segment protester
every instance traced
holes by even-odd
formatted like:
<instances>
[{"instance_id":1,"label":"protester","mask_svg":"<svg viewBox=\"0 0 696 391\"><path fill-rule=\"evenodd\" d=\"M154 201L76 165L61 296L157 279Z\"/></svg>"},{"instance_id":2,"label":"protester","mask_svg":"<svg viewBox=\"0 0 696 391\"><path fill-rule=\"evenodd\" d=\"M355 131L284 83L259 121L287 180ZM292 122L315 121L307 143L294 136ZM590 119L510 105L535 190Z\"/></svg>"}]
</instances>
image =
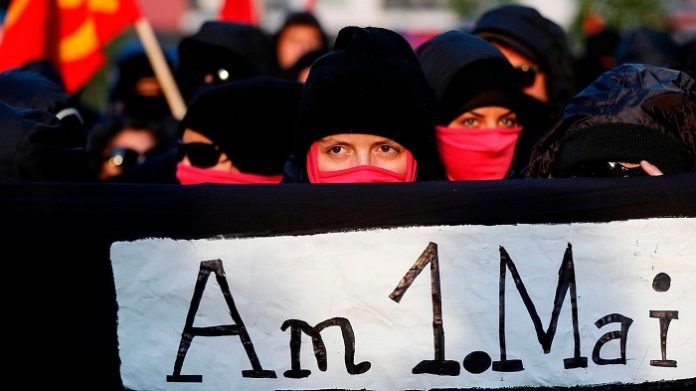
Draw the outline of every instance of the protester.
<instances>
[{"instance_id":1,"label":"protester","mask_svg":"<svg viewBox=\"0 0 696 391\"><path fill-rule=\"evenodd\" d=\"M109 95L110 115L125 116L132 119L144 121L154 121L159 122L171 117L171 112L159 82L156 77L153 69L142 45L138 43L130 43L122 48L116 61L116 66ZM174 60L168 55L166 59L170 69L174 69Z\"/></svg>"},{"instance_id":2,"label":"protester","mask_svg":"<svg viewBox=\"0 0 696 391\"><path fill-rule=\"evenodd\" d=\"M302 95L294 155L286 167L284 182L332 183L345 182L409 182L434 178L436 159L433 141L434 113L434 99L414 52L405 39L393 31L372 27L347 27L340 30L333 51L317 60L311 69Z\"/></svg>"},{"instance_id":3,"label":"protester","mask_svg":"<svg viewBox=\"0 0 696 391\"><path fill-rule=\"evenodd\" d=\"M520 102L522 92L515 77L515 70L499 50L485 40L469 34L457 31L450 31L433 38L418 48L417 53L426 76L437 97L438 107L436 134L437 148L448 178L452 180L485 179L503 179L509 174L514 175L525 166L511 168L514 154L523 154L528 161L531 151L516 150L516 145L522 131L520 123Z\"/></svg>"},{"instance_id":4,"label":"protester","mask_svg":"<svg viewBox=\"0 0 696 391\"><path fill-rule=\"evenodd\" d=\"M675 69L681 69L680 50L669 33L662 31L646 27L639 27L626 33L618 45L616 52L616 63L619 65L633 63L645 64Z\"/></svg>"},{"instance_id":5,"label":"protester","mask_svg":"<svg viewBox=\"0 0 696 391\"><path fill-rule=\"evenodd\" d=\"M516 69L525 88L524 110L530 113L530 118L535 120L525 124L525 131L518 141L518 148L522 150L531 150L538 139L556 123L560 116L564 107L573 95L574 81L572 70L572 56L569 50L565 33L561 27L543 16L534 8L517 5L505 5L491 10L482 15L476 24L473 33L493 43L508 59ZM528 162L523 155L518 155L513 163L513 167L520 167Z\"/></svg>"},{"instance_id":6,"label":"protester","mask_svg":"<svg viewBox=\"0 0 696 391\"><path fill-rule=\"evenodd\" d=\"M327 50L329 45L327 37L321 25L317 19L312 13L306 12L296 12L288 14L283 24L274 36L276 55L279 67L285 73L295 66L300 59L306 54L310 52ZM292 80L297 80L291 75L285 75Z\"/></svg>"},{"instance_id":7,"label":"protester","mask_svg":"<svg viewBox=\"0 0 696 391\"><path fill-rule=\"evenodd\" d=\"M204 23L198 32L191 36L184 38L179 45L179 63L176 74L178 83L185 101L190 102L199 90L207 86L266 75L273 75L278 72L275 63L271 38L259 28L250 25L215 21L209 21Z\"/></svg>"},{"instance_id":8,"label":"protester","mask_svg":"<svg viewBox=\"0 0 696 391\"><path fill-rule=\"evenodd\" d=\"M655 175L696 171L696 81L684 72L647 65L626 64L608 71L574 98L568 106L560 123L542 138L533 154L528 177L588 177Z\"/></svg>"},{"instance_id":9,"label":"protester","mask_svg":"<svg viewBox=\"0 0 696 391\"><path fill-rule=\"evenodd\" d=\"M271 78L255 78L230 83L208 89L193 101L180 125L182 136L182 158L177 167L176 176L181 184L213 183L243 184L260 183L280 183L284 163L290 152L293 125L296 119L302 84Z\"/></svg>"},{"instance_id":10,"label":"protester","mask_svg":"<svg viewBox=\"0 0 696 391\"><path fill-rule=\"evenodd\" d=\"M578 92L585 88L604 72L612 68L616 65L615 52L621 38L619 32L609 27L606 27L590 35L586 35L584 40L585 46L583 54L574 62L574 72L576 83L576 89Z\"/></svg>"},{"instance_id":11,"label":"protester","mask_svg":"<svg viewBox=\"0 0 696 391\"><path fill-rule=\"evenodd\" d=\"M173 140L159 127L153 123L119 117L115 117L98 125L93 128L88 139L87 148L91 157L91 166L96 179L101 180L120 181L138 166L143 165L146 161L166 152L168 148L173 148Z\"/></svg>"},{"instance_id":12,"label":"protester","mask_svg":"<svg viewBox=\"0 0 696 391\"><path fill-rule=\"evenodd\" d=\"M87 154L84 148L85 131L81 116L72 104L70 97L60 85L37 73L18 69L14 69L0 73L0 100L2 104L2 111L0 115L0 137L1 141L0 162L0 179L9 180L48 181L84 181L90 178L87 161Z\"/></svg>"},{"instance_id":13,"label":"protester","mask_svg":"<svg viewBox=\"0 0 696 391\"><path fill-rule=\"evenodd\" d=\"M0 163L0 181L87 181L90 177L88 169L87 154L83 147L72 143L75 138L74 129L55 115L47 111L26 108L14 107L0 101Z\"/></svg>"}]
</instances>

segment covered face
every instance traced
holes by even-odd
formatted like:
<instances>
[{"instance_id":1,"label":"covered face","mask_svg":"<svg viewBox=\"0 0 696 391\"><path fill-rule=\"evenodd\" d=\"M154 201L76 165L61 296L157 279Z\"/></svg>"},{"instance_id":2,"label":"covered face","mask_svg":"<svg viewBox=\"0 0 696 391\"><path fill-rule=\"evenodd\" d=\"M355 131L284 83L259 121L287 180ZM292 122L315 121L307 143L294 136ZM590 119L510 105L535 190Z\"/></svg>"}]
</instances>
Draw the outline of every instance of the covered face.
<instances>
[{"instance_id":1,"label":"covered face","mask_svg":"<svg viewBox=\"0 0 696 391\"><path fill-rule=\"evenodd\" d=\"M518 139L522 130L518 117L520 109L521 91L514 69L501 53L491 44L475 36L457 31L450 31L434 38L419 48L417 52L425 73L437 96L439 113L435 132L439 154L449 180L484 179L500 179L505 178L512 164Z\"/></svg>"},{"instance_id":2,"label":"covered face","mask_svg":"<svg viewBox=\"0 0 696 391\"><path fill-rule=\"evenodd\" d=\"M665 174L696 171L696 82L688 73L648 65L629 64L616 67L606 72L576 96L566 108L562 121L542 138L535 149L527 176L532 177L582 177L625 176L653 174L652 166Z\"/></svg>"},{"instance_id":3,"label":"covered face","mask_svg":"<svg viewBox=\"0 0 696 391\"><path fill-rule=\"evenodd\" d=\"M308 180L314 183L329 182L400 182L432 179L434 157L433 130L433 97L413 51L403 37L387 29L348 27L340 31L333 50L318 60L311 69L302 96L295 148L296 159L304 164L301 180Z\"/></svg>"},{"instance_id":4,"label":"covered face","mask_svg":"<svg viewBox=\"0 0 696 391\"><path fill-rule=\"evenodd\" d=\"M176 171L180 183L191 184L207 182L216 183L280 183L283 165L291 149L292 131L297 114L297 108L302 87L300 83L270 78L255 78L214 87L201 94L191 105L181 124L181 160Z\"/></svg>"}]
</instances>

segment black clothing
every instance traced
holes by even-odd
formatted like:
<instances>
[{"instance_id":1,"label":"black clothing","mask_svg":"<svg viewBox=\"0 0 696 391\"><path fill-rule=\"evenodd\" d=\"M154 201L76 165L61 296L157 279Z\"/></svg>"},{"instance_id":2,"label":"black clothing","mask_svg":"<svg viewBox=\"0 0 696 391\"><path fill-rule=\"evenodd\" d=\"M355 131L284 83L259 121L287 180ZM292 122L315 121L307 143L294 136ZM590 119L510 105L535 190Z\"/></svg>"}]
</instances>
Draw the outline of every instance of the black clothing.
<instances>
[{"instance_id":1,"label":"black clothing","mask_svg":"<svg viewBox=\"0 0 696 391\"><path fill-rule=\"evenodd\" d=\"M186 101L190 102L199 89L206 86L204 80L206 75L213 75L215 84L259 76L277 74L275 59L271 38L259 28L244 24L214 21L209 21L204 23L200 30L193 35L185 38L179 43L179 63L176 74L181 91Z\"/></svg>"},{"instance_id":2,"label":"black clothing","mask_svg":"<svg viewBox=\"0 0 696 391\"><path fill-rule=\"evenodd\" d=\"M304 171L304 159L311 145L322 138L333 134L350 133L374 134L391 139L401 144L412 153L418 164L418 180L427 180L433 177L437 159L434 144L434 97L413 50L405 39L393 31L372 27L346 27L339 32L333 50L316 61L312 67L302 94L297 133L295 139L295 153Z\"/></svg>"},{"instance_id":3,"label":"black clothing","mask_svg":"<svg viewBox=\"0 0 696 391\"><path fill-rule=\"evenodd\" d=\"M572 97L574 86L572 67L572 58L563 29L555 23L544 17L535 9L530 7L517 5L506 5L491 10L482 15L474 28L473 33L493 42L499 42L514 49L536 61L547 77L546 85L550 104L551 124L555 121L565 105Z\"/></svg>"},{"instance_id":4,"label":"black clothing","mask_svg":"<svg viewBox=\"0 0 696 391\"><path fill-rule=\"evenodd\" d=\"M187 127L206 136L221 149L241 172L265 175L281 175L285 161L290 153L292 145L293 127L297 118L298 106L302 87L301 83L272 78L254 78L213 87L205 91L193 101L180 125L181 135Z\"/></svg>"},{"instance_id":5,"label":"black clothing","mask_svg":"<svg viewBox=\"0 0 696 391\"><path fill-rule=\"evenodd\" d=\"M74 129L67 126L53 114L46 111L15 107L0 102L0 164L0 181L84 181L90 179L87 160L87 155L82 145L75 144Z\"/></svg>"},{"instance_id":6,"label":"black clothing","mask_svg":"<svg viewBox=\"0 0 696 391\"><path fill-rule=\"evenodd\" d=\"M605 73L573 99L566 109L562 121L544 136L535 149L527 177L561 177L572 176L574 171L582 165L591 163L622 162L637 163L645 159L667 174L696 170L696 81L684 72L646 65L626 64L615 68Z\"/></svg>"},{"instance_id":7,"label":"black clothing","mask_svg":"<svg viewBox=\"0 0 696 391\"><path fill-rule=\"evenodd\" d=\"M616 50L616 65L634 63L645 64L668 68L679 69L681 65L681 62L679 49L669 33L645 27L639 27L627 33L620 42Z\"/></svg>"}]
</instances>

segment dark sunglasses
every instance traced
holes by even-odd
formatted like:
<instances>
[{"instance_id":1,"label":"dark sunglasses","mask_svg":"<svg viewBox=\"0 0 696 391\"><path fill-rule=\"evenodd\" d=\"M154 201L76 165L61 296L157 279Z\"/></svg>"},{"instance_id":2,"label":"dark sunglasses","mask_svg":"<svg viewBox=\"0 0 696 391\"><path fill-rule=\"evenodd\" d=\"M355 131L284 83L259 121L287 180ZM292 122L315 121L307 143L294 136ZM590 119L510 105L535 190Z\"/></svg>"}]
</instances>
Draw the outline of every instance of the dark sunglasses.
<instances>
[{"instance_id":1,"label":"dark sunglasses","mask_svg":"<svg viewBox=\"0 0 696 391\"><path fill-rule=\"evenodd\" d=\"M112 165L116 167L120 167L125 170L135 166L144 162L147 158L147 154L141 154L134 150L129 148L123 148L117 147L111 149L110 154L104 158Z\"/></svg>"},{"instance_id":2,"label":"dark sunglasses","mask_svg":"<svg viewBox=\"0 0 696 391\"><path fill-rule=\"evenodd\" d=\"M618 162L589 162L577 166L572 171L570 175L572 177L622 177L645 176L648 174L639 166L632 168L627 167Z\"/></svg>"},{"instance_id":3,"label":"dark sunglasses","mask_svg":"<svg viewBox=\"0 0 696 391\"><path fill-rule=\"evenodd\" d=\"M528 87L534 84L536 77L536 75L539 71L539 66L525 64L514 68L515 72L515 77L520 87Z\"/></svg>"},{"instance_id":4,"label":"dark sunglasses","mask_svg":"<svg viewBox=\"0 0 696 391\"><path fill-rule=\"evenodd\" d=\"M201 168L207 168L215 166L218 162L222 152L217 145L208 143L187 143L179 142L179 160L183 159L184 156L188 157L189 162L194 166Z\"/></svg>"}]
</instances>

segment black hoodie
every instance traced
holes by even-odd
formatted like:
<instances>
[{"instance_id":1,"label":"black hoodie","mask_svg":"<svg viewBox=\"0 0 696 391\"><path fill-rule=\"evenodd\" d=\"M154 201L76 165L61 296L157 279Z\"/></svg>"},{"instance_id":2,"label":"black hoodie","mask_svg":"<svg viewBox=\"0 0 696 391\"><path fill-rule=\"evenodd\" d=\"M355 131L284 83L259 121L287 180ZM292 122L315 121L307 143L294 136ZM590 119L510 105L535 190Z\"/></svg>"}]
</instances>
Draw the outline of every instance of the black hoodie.
<instances>
[{"instance_id":1,"label":"black hoodie","mask_svg":"<svg viewBox=\"0 0 696 391\"><path fill-rule=\"evenodd\" d=\"M606 72L573 99L566 109L562 121L542 138L535 148L527 177L570 177L582 165L592 163L649 161L666 174L690 171L696 171L696 81L685 72L647 65L625 64Z\"/></svg>"}]
</instances>

